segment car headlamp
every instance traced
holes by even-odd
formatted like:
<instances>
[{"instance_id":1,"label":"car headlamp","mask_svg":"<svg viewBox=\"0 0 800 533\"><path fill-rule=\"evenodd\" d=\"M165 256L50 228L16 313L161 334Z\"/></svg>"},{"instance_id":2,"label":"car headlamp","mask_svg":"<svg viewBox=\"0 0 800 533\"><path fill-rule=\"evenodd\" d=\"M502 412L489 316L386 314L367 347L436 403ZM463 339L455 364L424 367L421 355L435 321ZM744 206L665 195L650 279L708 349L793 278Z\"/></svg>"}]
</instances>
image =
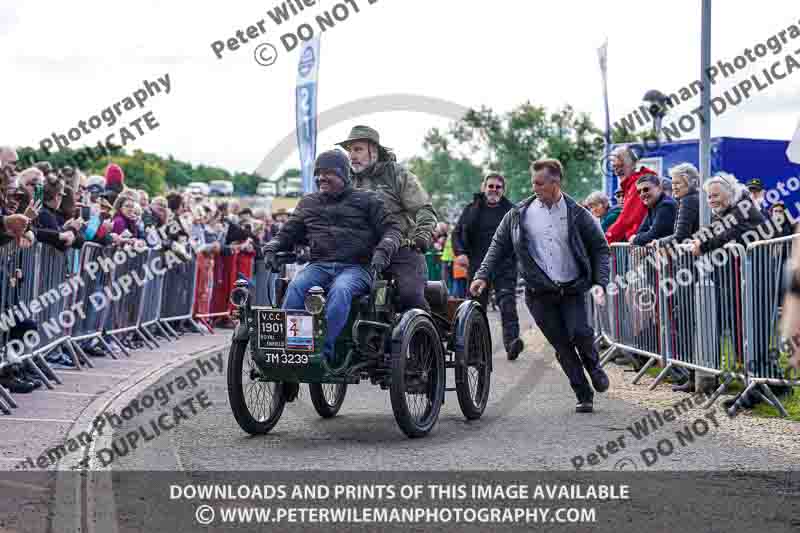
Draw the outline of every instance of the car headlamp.
<instances>
[{"instance_id":1,"label":"car headlamp","mask_svg":"<svg viewBox=\"0 0 800 533\"><path fill-rule=\"evenodd\" d=\"M326 301L324 295L324 290L320 287L316 286L309 289L309 290L305 299L304 304L306 311L313 315L318 315L322 313L325 307Z\"/></svg>"},{"instance_id":2,"label":"car headlamp","mask_svg":"<svg viewBox=\"0 0 800 533\"><path fill-rule=\"evenodd\" d=\"M240 308L245 306L249 297L249 289L245 287L235 287L231 292L229 299L231 304L235 307Z\"/></svg>"}]
</instances>

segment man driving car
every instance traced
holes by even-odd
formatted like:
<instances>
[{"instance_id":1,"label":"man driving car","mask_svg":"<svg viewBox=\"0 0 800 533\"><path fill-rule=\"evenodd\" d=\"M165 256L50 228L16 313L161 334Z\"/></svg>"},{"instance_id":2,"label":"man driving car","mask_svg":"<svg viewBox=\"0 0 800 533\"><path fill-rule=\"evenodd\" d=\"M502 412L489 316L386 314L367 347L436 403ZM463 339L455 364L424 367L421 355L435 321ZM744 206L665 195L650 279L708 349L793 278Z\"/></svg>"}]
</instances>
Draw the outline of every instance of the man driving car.
<instances>
[{"instance_id":1,"label":"man driving car","mask_svg":"<svg viewBox=\"0 0 800 533\"><path fill-rule=\"evenodd\" d=\"M302 241L307 240L311 247L309 265L290 282L282 309L303 309L306 292L314 286L320 286L327 291L326 301L327 335L323 353L330 362L333 358L335 342L348 320L352 299L367 294L370 290L374 275L385 270L400 246L401 228L399 220L387 213L378 194L370 191L355 190L352 186L348 156L338 149L320 154L316 161L314 172L320 192L305 195L277 236L264 247L265 262L275 269L277 252L291 249Z\"/></svg>"}]
</instances>

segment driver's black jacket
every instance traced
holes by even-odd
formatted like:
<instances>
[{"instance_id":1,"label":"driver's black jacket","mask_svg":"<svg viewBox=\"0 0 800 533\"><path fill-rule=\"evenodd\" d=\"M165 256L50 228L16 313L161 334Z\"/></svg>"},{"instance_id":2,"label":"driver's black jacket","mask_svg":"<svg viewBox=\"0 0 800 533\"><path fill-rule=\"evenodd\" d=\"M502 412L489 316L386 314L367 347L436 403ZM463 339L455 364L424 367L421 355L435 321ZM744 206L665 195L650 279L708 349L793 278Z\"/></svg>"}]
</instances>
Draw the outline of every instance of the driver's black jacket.
<instances>
[{"instance_id":1,"label":"driver's black jacket","mask_svg":"<svg viewBox=\"0 0 800 533\"><path fill-rule=\"evenodd\" d=\"M388 214L377 192L356 190L349 186L336 196L317 192L304 197L280 231L264 248L265 254L287 250L303 241L310 243L311 251L310 262L334 262L367 265L371 262L373 251L382 251L390 259L399 248L401 239L401 225L398 217Z\"/></svg>"}]
</instances>

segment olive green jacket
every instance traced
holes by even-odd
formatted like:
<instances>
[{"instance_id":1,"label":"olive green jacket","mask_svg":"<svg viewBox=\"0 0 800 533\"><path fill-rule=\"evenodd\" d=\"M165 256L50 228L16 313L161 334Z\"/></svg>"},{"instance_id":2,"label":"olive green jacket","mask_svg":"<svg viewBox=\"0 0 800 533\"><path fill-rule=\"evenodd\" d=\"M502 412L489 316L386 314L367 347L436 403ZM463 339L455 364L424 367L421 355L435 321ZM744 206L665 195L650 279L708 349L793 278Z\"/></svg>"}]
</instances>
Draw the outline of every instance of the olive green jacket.
<instances>
[{"instance_id":1,"label":"olive green jacket","mask_svg":"<svg viewBox=\"0 0 800 533\"><path fill-rule=\"evenodd\" d=\"M355 188L372 190L380 193L386 209L390 215L395 215L400 219L402 235L406 245L418 239L424 240L428 249L431 245L432 233L438 221L429 196L422 186L418 178L404 167L393 161L382 161L376 163L371 169L353 176L353 184Z\"/></svg>"}]
</instances>

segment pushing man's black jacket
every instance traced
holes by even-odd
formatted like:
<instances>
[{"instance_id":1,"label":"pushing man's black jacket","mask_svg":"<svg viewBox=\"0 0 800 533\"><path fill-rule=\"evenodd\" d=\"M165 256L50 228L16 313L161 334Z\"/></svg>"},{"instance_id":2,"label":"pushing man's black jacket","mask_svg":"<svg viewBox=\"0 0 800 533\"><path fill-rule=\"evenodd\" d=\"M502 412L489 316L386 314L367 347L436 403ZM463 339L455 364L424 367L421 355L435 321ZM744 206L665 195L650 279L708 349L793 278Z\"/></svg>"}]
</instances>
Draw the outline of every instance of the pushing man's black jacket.
<instances>
[{"instance_id":1,"label":"pushing man's black jacket","mask_svg":"<svg viewBox=\"0 0 800 533\"><path fill-rule=\"evenodd\" d=\"M455 256L467 255L470 262L470 271L474 272L479 267L491 245L493 235L503 218L514 206L506 197L502 197L500 201L496 207L489 207L486 202L485 194L479 193L474 195L473 202L466 206L460 217L452 235L453 251ZM513 254L505 259L498 269L504 272L516 269L516 259ZM497 224L489 234L486 222L488 217L496 218Z\"/></svg>"},{"instance_id":2,"label":"pushing man's black jacket","mask_svg":"<svg viewBox=\"0 0 800 533\"><path fill-rule=\"evenodd\" d=\"M390 259L399 248L401 239L401 226L399 220L387 212L378 194L371 191L356 190L349 186L336 196L317 192L305 196L277 235L264 247L265 254L286 250L306 239L311 245L311 262L336 262L350 264L369 265L374 252L379 250Z\"/></svg>"},{"instance_id":3,"label":"pushing man's black jacket","mask_svg":"<svg viewBox=\"0 0 800 533\"><path fill-rule=\"evenodd\" d=\"M558 293L560 289L536 263L529 253L528 244L530 238L521 223L529 206L536 198L535 194L514 207L506 215L495 233L491 246L474 278L485 280L490 279L490 275L510 254L515 253L520 267L520 273L526 283L527 288L534 293ZM563 193L568 213L569 243L581 272L579 277L570 289L578 294L587 291L594 285L599 285L605 288L609 282L610 248L601 229L590 213L579 206L571 197Z\"/></svg>"}]
</instances>

